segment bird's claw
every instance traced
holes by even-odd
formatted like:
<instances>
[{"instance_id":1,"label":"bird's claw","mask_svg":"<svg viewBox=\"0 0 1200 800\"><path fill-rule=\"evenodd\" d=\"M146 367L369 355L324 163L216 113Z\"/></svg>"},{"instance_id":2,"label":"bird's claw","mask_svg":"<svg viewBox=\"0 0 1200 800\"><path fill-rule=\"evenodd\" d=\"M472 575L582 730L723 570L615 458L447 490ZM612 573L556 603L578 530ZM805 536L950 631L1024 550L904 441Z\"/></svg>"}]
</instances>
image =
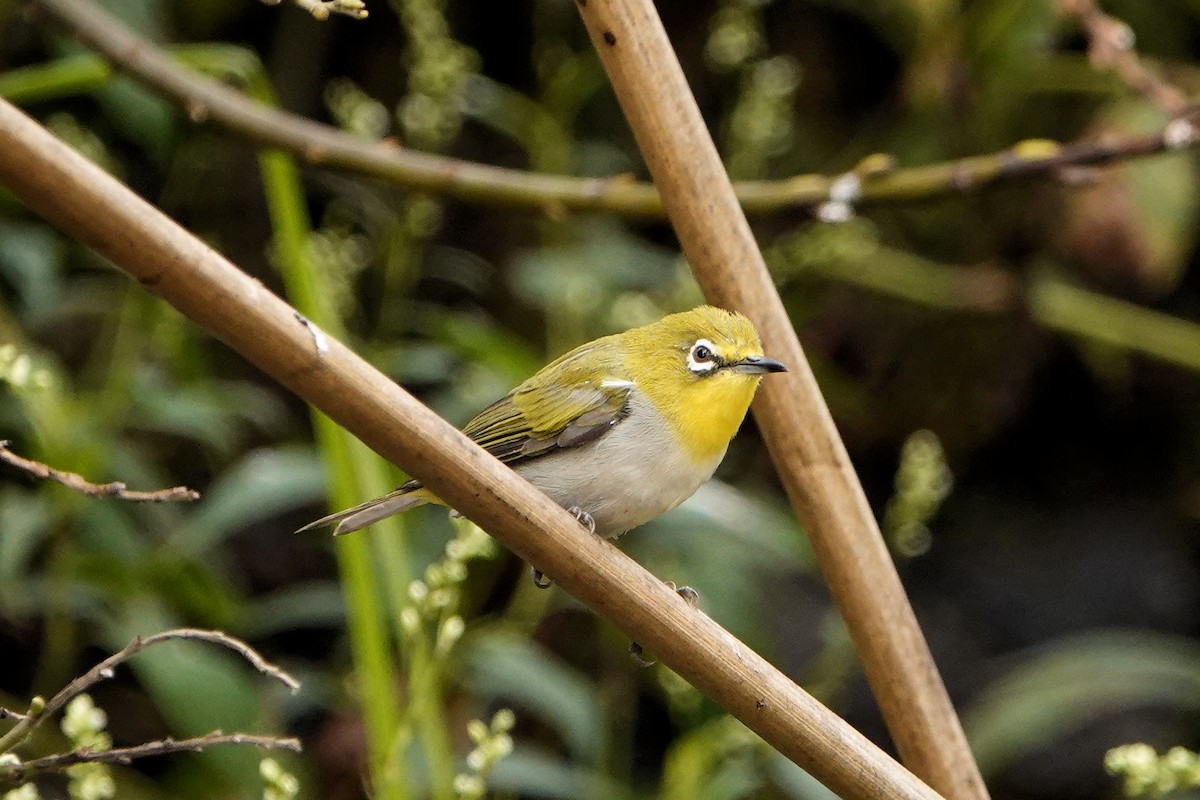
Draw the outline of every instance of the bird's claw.
<instances>
[{"instance_id":1,"label":"bird's claw","mask_svg":"<svg viewBox=\"0 0 1200 800\"><path fill-rule=\"evenodd\" d=\"M535 567L531 567L531 573L533 582L536 587L540 589L547 589L553 585L553 580L546 577L542 571Z\"/></svg>"},{"instance_id":2,"label":"bird's claw","mask_svg":"<svg viewBox=\"0 0 1200 800\"><path fill-rule=\"evenodd\" d=\"M691 608L699 608L699 595L697 591L689 586L678 587L672 582L668 580L667 585L681 597Z\"/></svg>"},{"instance_id":3,"label":"bird's claw","mask_svg":"<svg viewBox=\"0 0 1200 800\"><path fill-rule=\"evenodd\" d=\"M669 581L665 583L692 608L699 608L699 593L690 586L677 587L674 582ZM634 640L629 647L630 656L637 665L644 668L655 664L656 660L643 658L644 648Z\"/></svg>"},{"instance_id":4,"label":"bird's claw","mask_svg":"<svg viewBox=\"0 0 1200 800\"><path fill-rule=\"evenodd\" d=\"M592 515L577 506L572 506L566 510L590 533L595 533L596 529L596 523ZM535 586L541 589L546 589L553 585L553 580L546 577L542 571L535 567L531 567L532 579Z\"/></svg>"},{"instance_id":5,"label":"bird's claw","mask_svg":"<svg viewBox=\"0 0 1200 800\"><path fill-rule=\"evenodd\" d=\"M566 510L590 533L596 533L596 523L592 515L577 506L572 506Z\"/></svg>"}]
</instances>

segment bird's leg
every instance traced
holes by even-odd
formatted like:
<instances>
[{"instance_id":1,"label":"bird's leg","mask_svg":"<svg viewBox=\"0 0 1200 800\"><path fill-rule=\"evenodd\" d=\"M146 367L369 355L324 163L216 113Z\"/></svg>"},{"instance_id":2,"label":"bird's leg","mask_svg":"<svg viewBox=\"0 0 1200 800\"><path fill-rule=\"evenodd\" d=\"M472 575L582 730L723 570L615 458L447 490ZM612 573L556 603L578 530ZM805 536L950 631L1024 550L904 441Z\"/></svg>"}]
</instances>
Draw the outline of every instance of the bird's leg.
<instances>
[{"instance_id":1,"label":"bird's leg","mask_svg":"<svg viewBox=\"0 0 1200 800\"><path fill-rule=\"evenodd\" d=\"M674 582L666 581L667 585L674 591L692 608L699 608L699 593L689 586L677 587ZM653 665L657 661L643 658L644 648L634 640L629 647L630 656L638 666L645 668Z\"/></svg>"},{"instance_id":2,"label":"bird's leg","mask_svg":"<svg viewBox=\"0 0 1200 800\"><path fill-rule=\"evenodd\" d=\"M531 566L531 572L532 580L535 586L540 589L546 589L553 585L552 579L546 578L543 572L537 568Z\"/></svg>"},{"instance_id":3,"label":"bird's leg","mask_svg":"<svg viewBox=\"0 0 1200 800\"><path fill-rule=\"evenodd\" d=\"M668 586L677 593L680 597L684 599L691 608L699 608L699 595L697 591L689 586L676 587L672 581L667 581Z\"/></svg>"},{"instance_id":4,"label":"bird's leg","mask_svg":"<svg viewBox=\"0 0 1200 800\"><path fill-rule=\"evenodd\" d=\"M587 512L577 506L572 506L566 510L590 533L594 534L596 531L596 524L594 518ZM535 567L531 567L532 581L537 588L544 589L548 588L553 584L553 580L546 577L544 573Z\"/></svg>"},{"instance_id":5,"label":"bird's leg","mask_svg":"<svg viewBox=\"0 0 1200 800\"><path fill-rule=\"evenodd\" d=\"M590 533L594 534L596 531L596 523L594 518L587 512L577 506L572 506L566 510Z\"/></svg>"}]
</instances>

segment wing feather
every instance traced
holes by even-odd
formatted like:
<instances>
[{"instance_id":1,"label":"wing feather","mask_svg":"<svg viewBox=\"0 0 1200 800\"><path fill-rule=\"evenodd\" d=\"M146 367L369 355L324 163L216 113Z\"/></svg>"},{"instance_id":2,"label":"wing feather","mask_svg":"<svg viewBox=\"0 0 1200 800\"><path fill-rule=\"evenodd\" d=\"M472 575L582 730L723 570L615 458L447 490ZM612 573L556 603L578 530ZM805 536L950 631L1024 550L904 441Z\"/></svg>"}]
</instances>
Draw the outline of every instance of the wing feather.
<instances>
[{"instance_id":1,"label":"wing feather","mask_svg":"<svg viewBox=\"0 0 1200 800\"><path fill-rule=\"evenodd\" d=\"M485 410L463 428L464 433L502 461L511 464L581 445L597 439L626 417L632 383L613 376L619 365L614 354L603 349L608 343L603 339L571 352L554 362Z\"/></svg>"}]
</instances>

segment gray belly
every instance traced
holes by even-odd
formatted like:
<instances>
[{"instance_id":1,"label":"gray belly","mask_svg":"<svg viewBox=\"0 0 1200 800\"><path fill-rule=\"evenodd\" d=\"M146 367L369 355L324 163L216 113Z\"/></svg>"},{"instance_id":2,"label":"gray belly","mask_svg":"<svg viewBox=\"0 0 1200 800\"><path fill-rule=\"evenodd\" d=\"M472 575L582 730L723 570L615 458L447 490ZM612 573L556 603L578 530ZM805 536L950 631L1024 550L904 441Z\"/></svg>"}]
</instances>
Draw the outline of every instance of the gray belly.
<instances>
[{"instance_id":1,"label":"gray belly","mask_svg":"<svg viewBox=\"0 0 1200 800\"><path fill-rule=\"evenodd\" d=\"M711 476L720 460L720 456L708 463L698 463L667 435L667 423L648 401L635 394L631 399L629 415L601 437L584 445L537 458L516 466L515 470L565 508L578 507L595 519L597 533L607 537L614 537L671 509L693 494L699 486Z\"/></svg>"}]
</instances>

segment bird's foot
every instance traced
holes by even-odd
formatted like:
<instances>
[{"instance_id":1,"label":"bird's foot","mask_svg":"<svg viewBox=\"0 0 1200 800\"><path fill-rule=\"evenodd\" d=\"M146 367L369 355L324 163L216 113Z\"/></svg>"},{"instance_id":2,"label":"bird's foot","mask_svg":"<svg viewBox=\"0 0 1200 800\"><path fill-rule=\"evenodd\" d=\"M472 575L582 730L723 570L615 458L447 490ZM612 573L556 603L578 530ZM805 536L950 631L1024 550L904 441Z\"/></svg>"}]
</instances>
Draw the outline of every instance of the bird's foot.
<instances>
[{"instance_id":1,"label":"bird's foot","mask_svg":"<svg viewBox=\"0 0 1200 800\"><path fill-rule=\"evenodd\" d=\"M631 658L638 667L647 668L657 663L655 659L648 659L643 657L644 650L642 646L635 641L631 641L629 648L629 653Z\"/></svg>"},{"instance_id":2,"label":"bird's foot","mask_svg":"<svg viewBox=\"0 0 1200 800\"><path fill-rule=\"evenodd\" d=\"M594 518L587 512L576 506L572 506L566 510L590 533L596 533L596 523ZM535 567L531 567L532 577L535 586L542 589L548 588L553 584L553 580L546 577L544 573Z\"/></svg>"},{"instance_id":3,"label":"bird's foot","mask_svg":"<svg viewBox=\"0 0 1200 800\"><path fill-rule=\"evenodd\" d=\"M532 580L535 586L540 589L547 589L553 585L553 580L546 577L542 571L535 567L531 567Z\"/></svg>"},{"instance_id":4,"label":"bird's foot","mask_svg":"<svg viewBox=\"0 0 1200 800\"><path fill-rule=\"evenodd\" d=\"M666 581L667 585L686 602L690 608L699 608L699 593L689 586L677 587L674 582ZM630 643L629 650L630 656L637 665L644 668L655 664L656 660L643 658L644 648L635 641Z\"/></svg>"},{"instance_id":5,"label":"bird's foot","mask_svg":"<svg viewBox=\"0 0 1200 800\"><path fill-rule=\"evenodd\" d=\"M566 510L590 533L596 533L596 523L592 515L577 506L572 506Z\"/></svg>"}]
</instances>

